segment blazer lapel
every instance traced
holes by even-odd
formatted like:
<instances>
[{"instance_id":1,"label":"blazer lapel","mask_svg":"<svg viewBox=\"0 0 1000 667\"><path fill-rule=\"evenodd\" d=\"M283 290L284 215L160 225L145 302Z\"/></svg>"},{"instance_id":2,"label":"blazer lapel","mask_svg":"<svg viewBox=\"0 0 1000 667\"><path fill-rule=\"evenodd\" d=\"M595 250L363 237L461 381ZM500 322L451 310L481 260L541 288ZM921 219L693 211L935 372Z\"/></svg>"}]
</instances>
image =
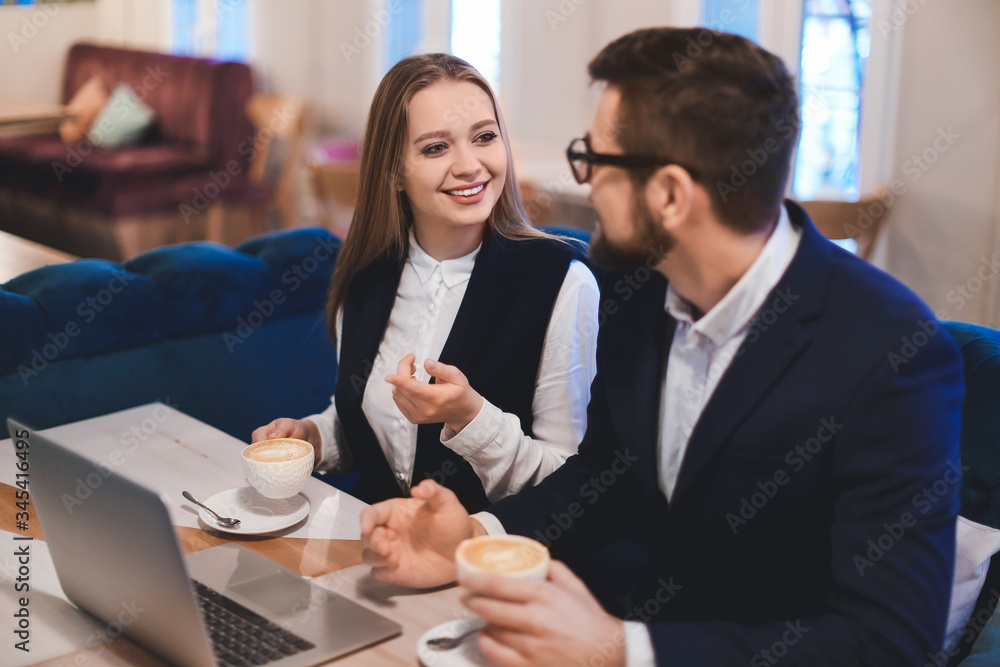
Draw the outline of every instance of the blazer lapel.
<instances>
[{"instance_id":1,"label":"blazer lapel","mask_svg":"<svg viewBox=\"0 0 1000 667\"><path fill-rule=\"evenodd\" d=\"M818 232L801 209L793 204L788 206L792 224L803 228L803 235L796 255L776 287L769 295L736 356L723 376L705 407L691 435L673 495L673 505L695 481L699 473L758 403L765 397L787 368L812 339L806 324L821 311L829 285L830 245ZM769 325L763 316L770 310L776 318ZM777 312L782 303L788 306L784 313Z\"/></svg>"},{"instance_id":2,"label":"blazer lapel","mask_svg":"<svg viewBox=\"0 0 1000 667\"><path fill-rule=\"evenodd\" d=\"M666 362L676 323L666 312L664 307L667 284L660 274L654 273L649 283L636 290L633 303L623 304L620 311L609 315L605 326L608 333L599 342L599 371L603 376L610 412L613 416L620 446L640 459L638 469L645 493L651 497L659 493L657 452L659 445L661 395ZM602 290L606 295L609 285L605 283Z\"/></svg>"}]
</instances>

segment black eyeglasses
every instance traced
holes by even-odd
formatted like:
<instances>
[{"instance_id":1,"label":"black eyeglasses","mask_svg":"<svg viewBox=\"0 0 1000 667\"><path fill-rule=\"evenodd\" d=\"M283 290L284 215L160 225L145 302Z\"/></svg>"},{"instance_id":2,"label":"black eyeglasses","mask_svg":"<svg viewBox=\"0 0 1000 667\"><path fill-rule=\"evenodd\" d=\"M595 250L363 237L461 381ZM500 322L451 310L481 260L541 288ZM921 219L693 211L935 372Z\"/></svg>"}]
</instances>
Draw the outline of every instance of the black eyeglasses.
<instances>
[{"instance_id":1,"label":"black eyeglasses","mask_svg":"<svg viewBox=\"0 0 1000 667\"><path fill-rule=\"evenodd\" d=\"M693 168L669 158L656 156L595 153L591 148L588 135L573 140L567 149L566 154L575 180L581 184L586 184L590 180L592 173L592 164L605 164L625 168L632 168L674 165L684 168L696 181L699 177L699 172Z\"/></svg>"}]
</instances>

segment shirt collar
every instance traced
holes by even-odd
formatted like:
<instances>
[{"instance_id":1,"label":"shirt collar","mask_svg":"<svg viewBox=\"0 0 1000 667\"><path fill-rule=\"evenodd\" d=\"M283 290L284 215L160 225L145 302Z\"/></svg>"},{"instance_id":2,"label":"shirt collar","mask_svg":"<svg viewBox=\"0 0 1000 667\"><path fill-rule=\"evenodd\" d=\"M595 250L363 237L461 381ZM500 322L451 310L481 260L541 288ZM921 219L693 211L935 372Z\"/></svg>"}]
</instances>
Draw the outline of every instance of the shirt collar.
<instances>
[{"instance_id":1,"label":"shirt collar","mask_svg":"<svg viewBox=\"0 0 1000 667\"><path fill-rule=\"evenodd\" d=\"M692 325L692 329L711 339L716 346L721 345L750 325L752 320L791 262L797 250L802 234L802 230L792 226L785 206L781 206L781 211L777 225L757 258L739 280L714 307L694 323L691 313L691 305L674 291L672 285L668 285L665 308L675 319Z\"/></svg>"},{"instance_id":2,"label":"shirt collar","mask_svg":"<svg viewBox=\"0 0 1000 667\"><path fill-rule=\"evenodd\" d=\"M411 228L409 232L409 252L408 261L412 267L421 285L426 285L436 271L440 271L442 282L447 288L451 289L469 280L478 254L482 247L482 242L471 252L464 256L439 262L424 251L419 245Z\"/></svg>"}]
</instances>

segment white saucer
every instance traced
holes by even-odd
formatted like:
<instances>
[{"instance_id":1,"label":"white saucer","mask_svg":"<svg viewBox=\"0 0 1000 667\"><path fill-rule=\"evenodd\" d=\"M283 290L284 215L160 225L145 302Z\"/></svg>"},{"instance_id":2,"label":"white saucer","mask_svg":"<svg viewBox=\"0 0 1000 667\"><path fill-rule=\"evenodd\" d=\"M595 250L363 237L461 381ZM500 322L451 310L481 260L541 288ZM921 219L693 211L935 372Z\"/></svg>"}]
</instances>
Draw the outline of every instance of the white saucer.
<instances>
[{"instance_id":1,"label":"white saucer","mask_svg":"<svg viewBox=\"0 0 1000 667\"><path fill-rule=\"evenodd\" d=\"M268 533L289 527L307 517L310 509L308 500L302 494L282 499L270 499L263 496L252 487L248 486L226 490L214 495L203 502L222 516L240 519L241 523L234 527L221 527L205 509L199 507L199 517L209 527L216 530L237 534L251 535Z\"/></svg>"},{"instance_id":2,"label":"white saucer","mask_svg":"<svg viewBox=\"0 0 1000 667\"><path fill-rule=\"evenodd\" d=\"M427 646L427 641L432 638L441 637L456 637L471 629L484 626L484 621L476 616L449 621L436 626L422 635L418 641L417 648L417 654L421 664L425 667L495 667L493 663L483 656L478 646L476 639L479 635L471 635L464 639L460 645L452 649L446 650L433 650Z\"/></svg>"}]
</instances>

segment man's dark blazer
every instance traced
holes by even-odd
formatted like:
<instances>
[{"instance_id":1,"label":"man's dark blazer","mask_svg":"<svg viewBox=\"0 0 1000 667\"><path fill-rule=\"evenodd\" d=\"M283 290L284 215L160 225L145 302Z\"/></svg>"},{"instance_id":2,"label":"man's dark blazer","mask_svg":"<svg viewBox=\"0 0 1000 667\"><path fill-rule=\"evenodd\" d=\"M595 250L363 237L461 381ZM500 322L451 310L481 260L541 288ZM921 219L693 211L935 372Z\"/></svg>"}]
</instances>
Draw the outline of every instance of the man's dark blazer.
<instances>
[{"instance_id":1,"label":"man's dark blazer","mask_svg":"<svg viewBox=\"0 0 1000 667\"><path fill-rule=\"evenodd\" d=\"M804 230L800 246L789 268L767 300L692 432L671 503L659 490L657 454L662 383L675 322L664 310L666 283L658 274L634 288L647 274L639 269L627 283L620 274L606 278L601 305L607 316L599 334L598 371L588 412L589 428L578 453L539 485L489 507L509 531L549 542L555 557L575 556L626 536L648 544L651 562L631 596L626 620L648 621L658 663L674 665L923 665L942 643L950 597L959 484L958 443L963 386L959 350L928 308L899 282L823 239L798 205L788 203L792 224ZM630 523L642 529L628 535Z\"/></svg>"}]
</instances>

